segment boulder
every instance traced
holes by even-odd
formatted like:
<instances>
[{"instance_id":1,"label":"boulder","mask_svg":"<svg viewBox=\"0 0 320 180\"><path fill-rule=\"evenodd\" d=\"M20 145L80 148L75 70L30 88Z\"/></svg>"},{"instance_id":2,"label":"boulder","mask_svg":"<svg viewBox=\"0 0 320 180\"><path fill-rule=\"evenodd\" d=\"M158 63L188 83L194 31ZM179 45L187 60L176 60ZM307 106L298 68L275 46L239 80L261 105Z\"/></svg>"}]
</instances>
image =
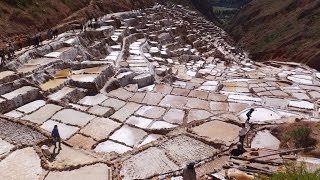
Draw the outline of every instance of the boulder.
<instances>
[{"instance_id":1,"label":"boulder","mask_svg":"<svg viewBox=\"0 0 320 180\"><path fill-rule=\"evenodd\" d=\"M139 88L140 88L150 85L154 84L154 76L150 74L142 74L140 75L139 75L133 78L134 83L137 83Z\"/></svg>"},{"instance_id":2,"label":"boulder","mask_svg":"<svg viewBox=\"0 0 320 180\"><path fill-rule=\"evenodd\" d=\"M117 75L116 79L118 79L121 85L121 86L125 86L129 84L132 80L134 78L135 74L136 73L132 72L128 71L130 72L125 72L121 73L118 75Z\"/></svg>"}]
</instances>

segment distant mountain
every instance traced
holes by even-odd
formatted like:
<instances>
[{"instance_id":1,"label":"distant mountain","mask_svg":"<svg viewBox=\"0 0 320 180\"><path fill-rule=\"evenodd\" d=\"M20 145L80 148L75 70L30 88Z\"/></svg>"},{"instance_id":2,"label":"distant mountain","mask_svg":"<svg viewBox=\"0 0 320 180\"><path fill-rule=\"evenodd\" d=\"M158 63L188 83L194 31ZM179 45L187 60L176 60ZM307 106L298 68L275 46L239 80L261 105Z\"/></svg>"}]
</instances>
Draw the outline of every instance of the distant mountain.
<instances>
[{"instance_id":1,"label":"distant mountain","mask_svg":"<svg viewBox=\"0 0 320 180\"><path fill-rule=\"evenodd\" d=\"M190 0L198 10L202 12L205 15L212 20L216 22L220 25L224 24L228 21L236 14L239 12L240 8L247 4L247 3L251 1L252 0Z\"/></svg>"},{"instance_id":2,"label":"distant mountain","mask_svg":"<svg viewBox=\"0 0 320 180\"><path fill-rule=\"evenodd\" d=\"M209 0L211 6L217 6L231 8L240 8L250 2L252 0Z\"/></svg>"},{"instance_id":3,"label":"distant mountain","mask_svg":"<svg viewBox=\"0 0 320 180\"><path fill-rule=\"evenodd\" d=\"M320 70L320 0L253 0L253 1L240 10L240 11L228 24L227 29L237 42L243 46L248 48L254 60L259 61L273 60L284 61L292 61L304 63L316 69Z\"/></svg>"},{"instance_id":4,"label":"distant mountain","mask_svg":"<svg viewBox=\"0 0 320 180\"><path fill-rule=\"evenodd\" d=\"M211 0L191 0L194 6L201 12L206 16L217 23L220 24L222 23L213 12L212 7Z\"/></svg>"},{"instance_id":5,"label":"distant mountain","mask_svg":"<svg viewBox=\"0 0 320 180\"><path fill-rule=\"evenodd\" d=\"M223 22L213 13L212 8L212 4L211 0L169 0L171 1L165 0L156 0L161 3L166 3L170 2L171 3L180 4L185 6L189 6L190 8L194 8L196 9L212 21L216 23L218 25L222 25Z\"/></svg>"},{"instance_id":6,"label":"distant mountain","mask_svg":"<svg viewBox=\"0 0 320 180\"><path fill-rule=\"evenodd\" d=\"M217 17L225 24L235 15L238 13L241 8L251 1L252 0L210 0L210 5L212 8L213 14Z\"/></svg>"}]
</instances>

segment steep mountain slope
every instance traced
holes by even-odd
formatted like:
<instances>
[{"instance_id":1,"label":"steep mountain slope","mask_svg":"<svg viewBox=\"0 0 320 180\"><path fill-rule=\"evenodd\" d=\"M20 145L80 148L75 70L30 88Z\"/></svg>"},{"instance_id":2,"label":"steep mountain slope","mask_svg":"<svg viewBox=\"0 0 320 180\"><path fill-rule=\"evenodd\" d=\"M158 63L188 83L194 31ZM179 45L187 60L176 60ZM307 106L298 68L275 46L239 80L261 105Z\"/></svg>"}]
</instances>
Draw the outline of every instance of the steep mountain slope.
<instances>
[{"instance_id":1,"label":"steep mountain slope","mask_svg":"<svg viewBox=\"0 0 320 180\"><path fill-rule=\"evenodd\" d=\"M304 63L320 71L320 0L283 0L279 1L271 0L253 0L244 8L238 14L229 24L227 29L235 39L238 42L249 49L252 55L254 60L259 61L271 60L288 61L292 61Z\"/></svg>"},{"instance_id":2,"label":"steep mountain slope","mask_svg":"<svg viewBox=\"0 0 320 180\"><path fill-rule=\"evenodd\" d=\"M149 6L152 0L139 0L135 1L131 0L79 0L75 1L69 0L5 0L0 2L0 39L4 40L19 35L32 35L41 31L49 28L58 24L81 20L85 18L100 16L107 13L129 10L141 6Z\"/></svg>"}]
</instances>

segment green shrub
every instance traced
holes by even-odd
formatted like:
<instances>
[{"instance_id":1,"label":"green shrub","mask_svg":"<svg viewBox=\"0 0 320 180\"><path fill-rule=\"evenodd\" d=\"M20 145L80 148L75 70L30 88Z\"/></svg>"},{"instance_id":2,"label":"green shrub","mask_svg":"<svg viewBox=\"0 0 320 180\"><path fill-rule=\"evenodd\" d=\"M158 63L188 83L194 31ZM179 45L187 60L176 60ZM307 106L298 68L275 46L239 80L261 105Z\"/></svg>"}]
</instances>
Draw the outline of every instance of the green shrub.
<instances>
[{"instance_id":1,"label":"green shrub","mask_svg":"<svg viewBox=\"0 0 320 180\"><path fill-rule=\"evenodd\" d=\"M300 127L296 129L295 129L290 133L290 137L294 139L293 140L295 144L296 147L307 147L309 143L311 131L311 128L307 127Z\"/></svg>"},{"instance_id":2,"label":"green shrub","mask_svg":"<svg viewBox=\"0 0 320 180\"><path fill-rule=\"evenodd\" d=\"M265 177L259 179L263 180L319 180L320 178L320 169L312 173L307 171L304 165L299 165L301 166L288 166L284 172L279 172L275 173L269 177Z\"/></svg>"}]
</instances>

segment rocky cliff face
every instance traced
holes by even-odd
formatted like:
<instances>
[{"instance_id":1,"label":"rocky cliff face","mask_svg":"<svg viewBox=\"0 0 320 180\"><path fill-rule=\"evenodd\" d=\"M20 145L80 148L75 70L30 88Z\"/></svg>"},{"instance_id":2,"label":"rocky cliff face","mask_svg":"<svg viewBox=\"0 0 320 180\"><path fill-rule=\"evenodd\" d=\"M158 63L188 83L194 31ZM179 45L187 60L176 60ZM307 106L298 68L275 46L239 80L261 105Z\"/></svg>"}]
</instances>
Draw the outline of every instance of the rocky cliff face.
<instances>
[{"instance_id":1,"label":"rocky cliff face","mask_svg":"<svg viewBox=\"0 0 320 180\"><path fill-rule=\"evenodd\" d=\"M235 39L238 42L249 49L254 60L259 61L273 60L286 61L293 61L303 63L319 70L320 66L319 60L320 56L320 0L283 0L279 1L269 0L253 0L253 1L240 11L240 12L229 24L227 29Z\"/></svg>"}]
</instances>

